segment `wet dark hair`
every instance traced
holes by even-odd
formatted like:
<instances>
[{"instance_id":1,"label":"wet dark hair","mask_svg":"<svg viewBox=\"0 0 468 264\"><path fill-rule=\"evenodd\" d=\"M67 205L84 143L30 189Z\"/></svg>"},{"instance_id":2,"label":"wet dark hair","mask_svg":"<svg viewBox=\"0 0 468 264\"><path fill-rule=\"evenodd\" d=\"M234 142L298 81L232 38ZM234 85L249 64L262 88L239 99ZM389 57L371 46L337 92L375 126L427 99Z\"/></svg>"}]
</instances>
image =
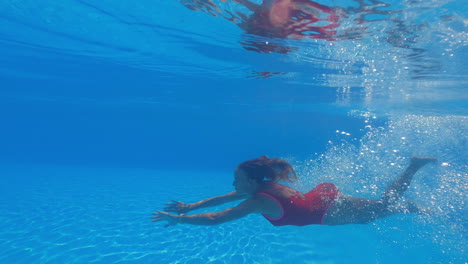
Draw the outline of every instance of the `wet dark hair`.
<instances>
[{"instance_id":1,"label":"wet dark hair","mask_svg":"<svg viewBox=\"0 0 468 264\"><path fill-rule=\"evenodd\" d=\"M258 182L262 182L263 180L284 181L292 182L297 180L297 176L293 168L287 161L276 158L269 158L266 156L261 156L261 157L243 162L238 165L237 169L242 169L246 173L248 177L254 179Z\"/></svg>"}]
</instances>

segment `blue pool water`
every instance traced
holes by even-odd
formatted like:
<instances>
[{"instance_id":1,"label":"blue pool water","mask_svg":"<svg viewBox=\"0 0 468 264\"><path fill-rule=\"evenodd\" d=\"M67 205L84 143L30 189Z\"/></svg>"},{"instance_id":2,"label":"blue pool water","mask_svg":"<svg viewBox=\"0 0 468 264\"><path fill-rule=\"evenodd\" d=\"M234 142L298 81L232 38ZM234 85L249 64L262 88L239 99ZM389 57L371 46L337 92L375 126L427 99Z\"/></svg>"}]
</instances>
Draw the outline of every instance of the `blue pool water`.
<instances>
[{"instance_id":1,"label":"blue pool water","mask_svg":"<svg viewBox=\"0 0 468 264\"><path fill-rule=\"evenodd\" d=\"M467 12L462 1L321 1L319 6L310 1L299 1L300 12L288 29L276 30L254 21L255 12L235 1L203 0L145 1L23 1L0 2L0 263L374 263L467 263L467 113ZM151 223L150 215L172 199L193 202L232 191L233 170L239 162L263 155L285 158L295 167L300 180L291 186L305 192L322 181L334 182L344 193L369 198L379 197L388 185L406 166L411 155L427 155L439 157L439 164L426 166L416 176L405 197L433 210L433 216L397 215L366 225L286 227L274 227L259 215L212 227L180 225L165 229L162 223ZM317 21L299 25L301 16L316 17ZM199 211L217 211L234 204Z\"/></svg>"}]
</instances>

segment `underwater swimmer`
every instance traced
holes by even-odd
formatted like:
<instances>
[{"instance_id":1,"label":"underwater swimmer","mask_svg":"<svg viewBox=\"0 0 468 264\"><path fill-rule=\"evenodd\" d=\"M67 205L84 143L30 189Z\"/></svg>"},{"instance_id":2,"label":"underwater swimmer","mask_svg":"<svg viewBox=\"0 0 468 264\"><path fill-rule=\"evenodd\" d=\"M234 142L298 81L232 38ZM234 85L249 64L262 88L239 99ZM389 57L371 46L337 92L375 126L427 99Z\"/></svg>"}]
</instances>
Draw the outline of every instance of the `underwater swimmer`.
<instances>
[{"instance_id":1,"label":"underwater swimmer","mask_svg":"<svg viewBox=\"0 0 468 264\"><path fill-rule=\"evenodd\" d=\"M313 224L332 225L357 224L366 224L378 219L401 213L426 213L412 201L402 205L397 203L408 188L413 177L418 170L429 163L437 161L433 157L411 157L409 166L399 177L389 185L380 199L370 199L347 196L340 192L333 183L321 183L312 190L306 193L302 193L277 182L282 181L296 181L297 177L291 165L282 159L262 157L242 162L235 170L234 191L224 195L214 197L191 204L175 201L168 203L164 210L153 213L153 221L167 221L166 227L178 224L207 225L216 225L235 220L253 213L260 213L272 224L276 226L291 225L301 226ZM219 212L185 215L187 212L201 208L214 206L237 200L244 200L239 205ZM173 211L178 215L168 213Z\"/></svg>"}]
</instances>

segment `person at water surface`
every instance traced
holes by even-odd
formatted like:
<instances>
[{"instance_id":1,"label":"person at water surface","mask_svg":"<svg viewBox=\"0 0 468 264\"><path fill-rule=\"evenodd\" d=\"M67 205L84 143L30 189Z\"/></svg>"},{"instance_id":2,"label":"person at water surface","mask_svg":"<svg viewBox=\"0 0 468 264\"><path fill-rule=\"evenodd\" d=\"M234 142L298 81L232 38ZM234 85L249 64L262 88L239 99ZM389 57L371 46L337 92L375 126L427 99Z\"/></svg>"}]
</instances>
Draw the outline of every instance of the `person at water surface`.
<instances>
[{"instance_id":1,"label":"person at water surface","mask_svg":"<svg viewBox=\"0 0 468 264\"><path fill-rule=\"evenodd\" d=\"M291 225L301 226L315 224L328 225L365 224L391 215L403 213L426 213L426 210L409 201L403 204L398 203L402 196L409 186L413 177L418 170L429 163L436 162L437 158L427 157L411 157L409 167L389 185L380 199L372 199L353 197L341 193L333 183L321 183L312 190L306 193L302 193L278 182L282 181L291 182L298 180L294 170L288 162L280 159L263 156L262 157L242 162L235 170L234 191L224 195L214 197L191 204L175 201L167 204L163 211L153 213L152 221L167 221L166 227L181 224L204 225L215 225L239 219L253 213L260 213L272 224L276 226ZM244 200L239 205L219 212L184 215L192 210L219 205L238 200ZM178 214L169 214L173 212Z\"/></svg>"},{"instance_id":2,"label":"person at water surface","mask_svg":"<svg viewBox=\"0 0 468 264\"><path fill-rule=\"evenodd\" d=\"M296 39L309 38L332 39L335 37L336 33L335 29L339 26L339 9L331 7L309 0L264 0L259 3L247 0L219 0L224 3L231 2L239 4L252 12L248 15L241 12L229 12L229 14L224 14L221 8L212 0L181 0L181 4L194 11L203 11L215 16L221 16L230 21L236 24L247 33L272 38L287 38Z\"/></svg>"}]
</instances>

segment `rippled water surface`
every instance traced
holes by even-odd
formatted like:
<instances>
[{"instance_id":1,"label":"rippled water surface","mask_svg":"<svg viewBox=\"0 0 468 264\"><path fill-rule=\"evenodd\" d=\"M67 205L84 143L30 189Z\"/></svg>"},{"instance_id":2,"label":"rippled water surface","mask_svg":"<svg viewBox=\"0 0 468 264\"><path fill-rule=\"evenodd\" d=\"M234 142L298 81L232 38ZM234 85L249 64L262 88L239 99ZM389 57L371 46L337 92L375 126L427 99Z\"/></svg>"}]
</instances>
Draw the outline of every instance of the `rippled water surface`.
<instances>
[{"instance_id":1,"label":"rippled water surface","mask_svg":"<svg viewBox=\"0 0 468 264\"><path fill-rule=\"evenodd\" d=\"M407 263L466 263L467 237L466 227L467 159L467 12L463 1L438 0L430 1L269 1L251 0L93 1L76 0L50 1L11 0L0 2L0 224L0 263ZM323 181L332 181L346 194L371 198L379 197L391 181L404 169L411 155L437 156L439 164L426 166L416 176L405 197L431 209L433 216L398 215L367 225L287 227L274 227L257 214L233 222L213 227L180 225L166 229L150 220L150 214L172 199L193 202L232 191L232 170L240 162L260 155L277 156L289 160L301 179L292 186L304 192Z\"/></svg>"}]
</instances>

